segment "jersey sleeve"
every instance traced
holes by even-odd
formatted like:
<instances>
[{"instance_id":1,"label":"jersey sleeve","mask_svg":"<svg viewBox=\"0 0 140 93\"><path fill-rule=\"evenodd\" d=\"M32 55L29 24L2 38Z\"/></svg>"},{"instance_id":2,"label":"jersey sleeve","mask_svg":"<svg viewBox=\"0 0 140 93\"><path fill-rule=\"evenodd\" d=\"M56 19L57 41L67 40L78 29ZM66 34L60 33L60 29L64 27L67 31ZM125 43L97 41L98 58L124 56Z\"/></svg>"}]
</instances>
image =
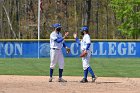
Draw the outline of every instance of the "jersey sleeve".
<instances>
[{"instance_id":1,"label":"jersey sleeve","mask_svg":"<svg viewBox=\"0 0 140 93\"><path fill-rule=\"evenodd\" d=\"M58 43L61 43L62 41L62 44L64 40L61 34L60 33L60 37L56 37L58 36L55 34L51 34L50 37L51 39Z\"/></svg>"},{"instance_id":2,"label":"jersey sleeve","mask_svg":"<svg viewBox=\"0 0 140 93\"><path fill-rule=\"evenodd\" d=\"M59 33L59 37L56 38L58 39L54 40L58 43L64 43L64 38L63 38L61 33Z\"/></svg>"},{"instance_id":3,"label":"jersey sleeve","mask_svg":"<svg viewBox=\"0 0 140 93\"><path fill-rule=\"evenodd\" d=\"M87 44L86 49L87 50L89 50L91 44Z\"/></svg>"},{"instance_id":4,"label":"jersey sleeve","mask_svg":"<svg viewBox=\"0 0 140 93\"><path fill-rule=\"evenodd\" d=\"M88 36L85 38L86 44L90 44L91 43L90 36Z\"/></svg>"},{"instance_id":5,"label":"jersey sleeve","mask_svg":"<svg viewBox=\"0 0 140 93\"><path fill-rule=\"evenodd\" d=\"M66 45L64 41L63 43L63 47L66 48Z\"/></svg>"},{"instance_id":6,"label":"jersey sleeve","mask_svg":"<svg viewBox=\"0 0 140 93\"><path fill-rule=\"evenodd\" d=\"M89 50L91 43L90 36L88 34L85 39L86 43L86 50Z\"/></svg>"},{"instance_id":7,"label":"jersey sleeve","mask_svg":"<svg viewBox=\"0 0 140 93\"><path fill-rule=\"evenodd\" d=\"M58 38L53 41L57 41L55 42L60 43L62 42L63 44L64 39L62 37L58 37Z\"/></svg>"},{"instance_id":8,"label":"jersey sleeve","mask_svg":"<svg viewBox=\"0 0 140 93\"><path fill-rule=\"evenodd\" d=\"M78 37L75 39L76 43L78 43L80 46L80 41Z\"/></svg>"},{"instance_id":9,"label":"jersey sleeve","mask_svg":"<svg viewBox=\"0 0 140 93\"><path fill-rule=\"evenodd\" d=\"M57 38L58 37L54 34L51 34L50 37L52 40L56 40Z\"/></svg>"}]
</instances>

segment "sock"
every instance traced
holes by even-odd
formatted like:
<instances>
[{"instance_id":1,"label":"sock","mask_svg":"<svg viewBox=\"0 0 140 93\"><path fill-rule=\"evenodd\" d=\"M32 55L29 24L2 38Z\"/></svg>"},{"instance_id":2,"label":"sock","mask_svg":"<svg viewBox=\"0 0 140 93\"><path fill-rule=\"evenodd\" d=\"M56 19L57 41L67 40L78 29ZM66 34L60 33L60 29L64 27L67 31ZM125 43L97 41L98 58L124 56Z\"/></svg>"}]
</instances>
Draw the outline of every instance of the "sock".
<instances>
[{"instance_id":1,"label":"sock","mask_svg":"<svg viewBox=\"0 0 140 93\"><path fill-rule=\"evenodd\" d=\"M53 73L53 69L50 68L50 77L52 77Z\"/></svg>"},{"instance_id":2,"label":"sock","mask_svg":"<svg viewBox=\"0 0 140 93\"><path fill-rule=\"evenodd\" d=\"M88 70L90 73L93 79L94 77L95 79L95 75L91 67L89 65Z\"/></svg>"},{"instance_id":3,"label":"sock","mask_svg":"<svg viewBox=\"0 0 140 93\"><path fill-rule=\"evenodd\" d=\"M63 69L59 69L59 78L61 78L62 77Z\"/></svg>"},{"instance_id":4,"label":"sock","mask_svg":"<svg viewBox=\"0 0 140 93\"><path fill-rule=\"evenodd\" d=\"M88 69L84 70L84 78L87 79L88 73Z\"/></svg>"}]
</instances>

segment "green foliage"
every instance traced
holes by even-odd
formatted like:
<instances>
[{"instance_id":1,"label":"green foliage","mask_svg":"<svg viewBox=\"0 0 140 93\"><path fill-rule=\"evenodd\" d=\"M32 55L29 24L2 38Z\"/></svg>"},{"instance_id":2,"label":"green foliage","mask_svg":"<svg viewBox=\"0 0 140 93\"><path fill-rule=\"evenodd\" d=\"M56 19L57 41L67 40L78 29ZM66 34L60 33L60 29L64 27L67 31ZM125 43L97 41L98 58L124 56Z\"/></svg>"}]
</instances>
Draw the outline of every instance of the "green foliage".
<instances>
[{"instance_id":1,"label":"green foliage","mask_svg":"<svg viewBox=\"0 0 140 93\"><path fill-rule=\"evenodd\" d=\"M50 25L57 22L62 24L63 28L62 34L63 34L65 30L70 32L68 39L73 39L73 38L72 34L75 32L79 32L78 35L80 38L80 31L79 31L82 25L86 25L86 23L89 27L89 32L91 36L92 39L120 39L122 38L122 34L126 37L133 38L137 38L140 31L139 26L140 28L140 11L139 13L140 7L140 0L59 0L60 2L59 4L55 2L57 0L42 0L42 7L43 9L41 13L40 34L40 38L43 39L48 39L50 34L53 29L49 26L52 26ZM38 17L38 0L3 0L5 1L0 3L0 39L15 39L15 37L13 37L13 33L15 33L18 39L37 39L38 31L37 27ZM13 29L13 31L11 31L8 20L7 16L10 16L9 17L10 22L11 20L11 25ZM118 29L119 29L123 32L121 34L117 29L118 24L119 25L120 25ZM6 15L5 11L7 11L7 15ZM112 7L113 9L115 11L112 11ZM111 8L109 5L110 2ZM6 8L4 11L4 7Z\"/></svg>"},{"instance_id":2,"label":"green foliage","mask_svg":"<svg viewBox=\"0 0 140 93\"><path fill-rule=\"evenodd\" d=\"M119 19L121 23L118 28L121 32L129 38L131 37L135 38L139 38L138 37L140 33L140 8L139 10L140 4L140 0L110 0L110 5L116 14L117 19Z\"/></svg>"}]
</instances>

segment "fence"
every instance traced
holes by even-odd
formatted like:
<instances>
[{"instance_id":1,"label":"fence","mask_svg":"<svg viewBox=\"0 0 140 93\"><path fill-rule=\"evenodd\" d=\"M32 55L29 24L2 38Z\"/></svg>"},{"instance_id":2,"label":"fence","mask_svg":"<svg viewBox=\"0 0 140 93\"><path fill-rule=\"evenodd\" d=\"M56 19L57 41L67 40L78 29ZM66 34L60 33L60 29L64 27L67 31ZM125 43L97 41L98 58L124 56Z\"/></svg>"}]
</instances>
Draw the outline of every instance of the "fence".
<instances>
[{"instance_id":1,"label":"fence","mask_svg":"<svg viewBox=\"0 0 140 93\"><path fill-rule=\"evenodd\" d=\"M38 45L38 41L36 40L1 40L0 43L0 58L38 58L39 55L39 58L44 58L49 57L50 53L50 47L49 40L40 40L39 43L39 48ZM138 40L125 40L121 41L115 40L92 40L91 46L92 48L92 57L98 58L102 57L107 58L129 58L127 57L136 58L140 58L140 41ZM68 40L67 39L66 44L71 50L71 52L70 54L66 54L64 47L62 50L65 57L79 57L80 53L80 46L72 40Z\"/></svg>"}]
</instances>

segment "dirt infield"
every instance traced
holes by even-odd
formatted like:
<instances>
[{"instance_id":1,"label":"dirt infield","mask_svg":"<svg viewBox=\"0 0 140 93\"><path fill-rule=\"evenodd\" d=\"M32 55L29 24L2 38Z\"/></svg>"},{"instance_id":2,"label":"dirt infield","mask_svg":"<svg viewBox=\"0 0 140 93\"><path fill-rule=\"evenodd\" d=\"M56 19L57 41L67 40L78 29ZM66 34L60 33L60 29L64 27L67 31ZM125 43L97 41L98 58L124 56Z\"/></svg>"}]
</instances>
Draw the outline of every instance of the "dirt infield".
<instances>
[{"instance_id":1,"label":"dirt infield","mask_svg":"<svg viewBox=\"0 0 140 93\"><path fill-rule=\"evenodd\" d=\"M94 83L89 82L83 84L78 82L83 78L81 77L76 77L68 76L64 76L64 80L65 79L69 81L65 83L61 83L57 82L57 77L54 77L54 81L50 83L51 82L48 82L49 77L45 76L0 76L0 93L140 93L140 78L121 78L103 77L98 77L97 81ZM88 77L89 81L91 81L90 77L89 79Z\"/></svg>"}]
</instances>

